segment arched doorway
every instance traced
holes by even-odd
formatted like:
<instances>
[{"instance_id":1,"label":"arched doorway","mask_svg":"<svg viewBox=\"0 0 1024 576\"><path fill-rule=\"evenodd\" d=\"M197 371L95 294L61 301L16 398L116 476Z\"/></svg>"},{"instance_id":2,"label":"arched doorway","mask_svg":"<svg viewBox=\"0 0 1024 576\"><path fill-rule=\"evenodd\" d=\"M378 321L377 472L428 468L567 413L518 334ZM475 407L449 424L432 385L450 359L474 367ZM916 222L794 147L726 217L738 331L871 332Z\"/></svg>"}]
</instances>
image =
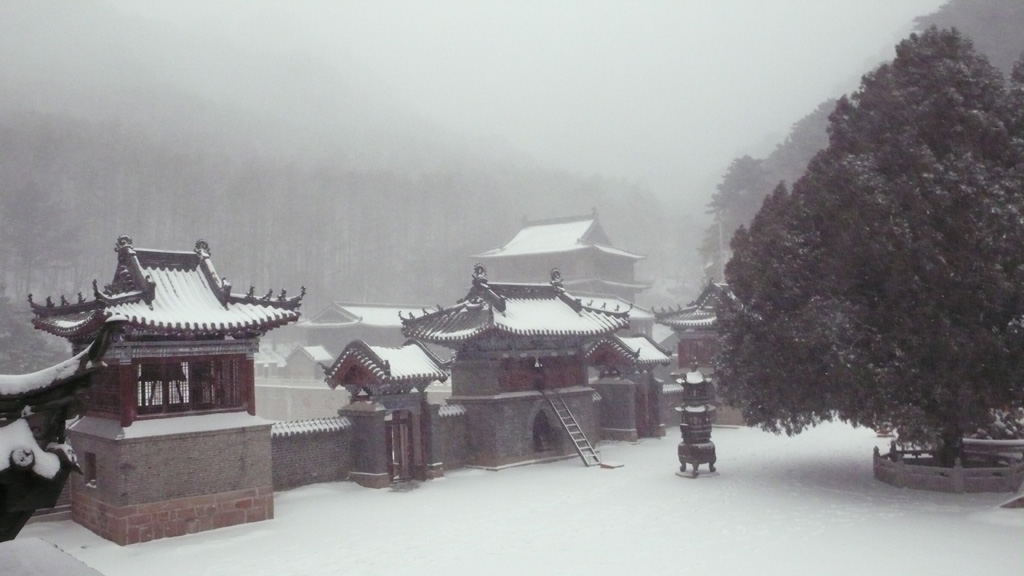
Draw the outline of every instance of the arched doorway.
<instances>
[{"instance_id":1,"label":"arched doorway","mask_svg":"<svg viewBox=\"0 0 1024 576\"><path fill-rule=\"evenodd\" d=\"M533 419L532 428L532 440L534 452L546 452L556 449L556 430L551 424L545 410L539 410Z\"/></svg>"}]
</instances>

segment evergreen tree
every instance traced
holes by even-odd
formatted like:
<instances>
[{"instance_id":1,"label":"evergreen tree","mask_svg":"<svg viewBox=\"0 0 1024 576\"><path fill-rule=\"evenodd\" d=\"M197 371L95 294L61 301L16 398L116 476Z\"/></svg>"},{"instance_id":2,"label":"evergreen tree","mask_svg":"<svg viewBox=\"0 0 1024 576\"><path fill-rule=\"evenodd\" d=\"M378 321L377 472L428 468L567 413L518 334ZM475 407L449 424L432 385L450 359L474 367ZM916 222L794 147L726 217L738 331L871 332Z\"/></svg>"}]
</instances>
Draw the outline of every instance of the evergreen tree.
<instances>
[{"instance_id":1,"label":"evergreen tree","mask_svg":"<svg viewBox=\"0 0 1024 576\"><path fill-rule=\"evenodd\" d=\"M983 423L992 407L1020 405L1024 395L1020 373L1024 352L1020 327L1024 304L1024 219L1024 156L1019 107L1019 80L1007 87L1003 76L957 32L931 29L898 44L896 60L865 76L857 93L840 100L830 118L829 146L815 157L789 194L781 186L767 200L749 228L737 234L726 274L737 301L723 316L722 380L726 399L743 407L747 420L772 430L796 433L810 425L835 418L874 427L893 422L904 436L940 445L943 460L951 464L963 433Z\"/></svg>"}]
</instances>

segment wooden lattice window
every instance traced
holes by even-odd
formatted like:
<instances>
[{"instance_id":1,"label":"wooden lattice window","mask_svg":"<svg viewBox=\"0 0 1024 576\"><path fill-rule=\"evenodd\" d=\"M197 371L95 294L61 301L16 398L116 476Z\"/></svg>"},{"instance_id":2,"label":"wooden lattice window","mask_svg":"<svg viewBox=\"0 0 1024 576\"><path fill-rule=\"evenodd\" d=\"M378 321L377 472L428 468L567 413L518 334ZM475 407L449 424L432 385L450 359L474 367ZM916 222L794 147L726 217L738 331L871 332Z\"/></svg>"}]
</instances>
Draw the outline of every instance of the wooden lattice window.
<instances>
[{"instance_id":1,"label":"wooden lattice window","mask_svg":"<svg viewBox=\"0 0 1024 576\"><path fill-rule=\"evenodd\" d=\"M173 360L144 362L136 364L136 395L139 414L153 414L228 409L241 407L244 399L241 364L242 358L215 358L198 360Z\"/></svg>"}]
</instances>

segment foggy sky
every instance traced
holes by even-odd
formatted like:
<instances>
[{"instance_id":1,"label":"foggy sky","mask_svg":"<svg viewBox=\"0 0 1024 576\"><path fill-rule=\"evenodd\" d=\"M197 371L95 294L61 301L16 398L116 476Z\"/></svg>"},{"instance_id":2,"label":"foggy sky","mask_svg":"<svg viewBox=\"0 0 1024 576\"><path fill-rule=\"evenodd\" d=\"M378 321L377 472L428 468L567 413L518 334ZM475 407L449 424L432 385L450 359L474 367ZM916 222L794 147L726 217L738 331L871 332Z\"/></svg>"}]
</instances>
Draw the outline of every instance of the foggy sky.
<instances>
[{"instance_id":1,"label":"foggy sky","mask_svg":"<svg viewBox=\"0 0 1024 576\"><path fill-rule=\"evenodd\" d=\"M643 182L658 194L701 212L725 165L739 153L765 154L784 137L790 125L826 99L855 89L862 73L893 54L892 46L909 33L913 18L934 11L943 0L719 0L648 2L547 1L255 2L251 0L176 2L111 2L115 10L184 29L200 46L211 41L229 44L241 52L312 56L358 82L371 84L395 104L437 126L468 137L502 142L549 166Z\"/></svg>"}]
</instances>

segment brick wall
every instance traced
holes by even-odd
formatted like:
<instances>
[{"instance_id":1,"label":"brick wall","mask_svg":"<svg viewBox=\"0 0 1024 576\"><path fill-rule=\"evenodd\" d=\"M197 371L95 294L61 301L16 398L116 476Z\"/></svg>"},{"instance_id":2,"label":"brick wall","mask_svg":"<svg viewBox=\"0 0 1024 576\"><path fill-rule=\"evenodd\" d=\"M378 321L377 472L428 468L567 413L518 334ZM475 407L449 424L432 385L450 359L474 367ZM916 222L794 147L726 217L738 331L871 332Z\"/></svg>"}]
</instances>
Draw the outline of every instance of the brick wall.
<instances>
[{"instance_id":1,"label":"brick wall","mask_svg":"<svg viewBox=\"0 0 1024 576\"><path fill-rule=\"evenodd\" d=\"M138 438L112 439L71 431L69 439L83 461L88 453L95 454L96 470L91 473L96 487L85 486L86 476L72 475L72 488L91 491L98 500L114 506L121 506L272 486L270 423L256 426Z\"/></svg>"},{"instance_id":2,"label":"brick wall","mask_svg":"<svg viewBox=\"0 0 1024 576\"><path fill-rule=\"evenodd\" d=\"M302 423L279 423L275 425L272 440L273 486L275 490L283 490L316 483L347 480L351 469L351 430L342 418L320 419L325 422L333 419L335 425L316 426L314 421L306 421L310 425L304 430L286 431L289 425L296 427Z\"/></svg>"},{"instance_id":3,"label":"brick wall","mask_svg":"<svg viewBox=\"0 0 1024 576\"><path fill-rule=\"evenodd\" d=\"M434 449L433 460L442 464L445 471L451 470L463 467L470 461L470 448L466 415L464 407L457 405L447 405L440 408L438 416L432 418L432 428L431 432L434 437Z\"/></svg>"},{"instance_id":4,"label":"brick wall","mask_svg":"<svg viewBox=\"0 0 1024 576\"><path fill-rule=\"evenodd\" d=\"M486 467L497 467L551 457L575 454L575 449L547 401L539 392L522 392L522 393L492 397L461 397L456 400L465 407L469 440L470 457L469 464ZM559 391L587 437L593 443L599 439L598 404L594 398L596 392L590 387L580 386ZM555 430L555 445L548 451L539 453L534 450L532 430L534 420L540 411L545 411L549 422Z\"/></svg>"},{"instance_id":5,"label":"brick wall","mask_svg":"<svg viewBox=\"0 0 1024 576\"><path fill-rule=\"evenodd\" d=\"M124 506L112 506L99 500L89 490L77 490L72 493L72 519L101 536L121 545L126 545L168 537L172 537L239 524L265 520L273 518L273 492L270 486Z\"/></svg>"},{"instance_id":6,"label":"brick wall","mask_svg":"<svg viewBox=\"0 0 1024 576\"><path fill-rule=\"evenodd\" d=\"M220 429L126 438L109 432L104 426L118 426L114 421L100 421L69 432L69 438L85 467L85 474L71 476L72 519L102 536L122 545L273 518L270 423Z\"/></svg>"}]
</instances>

